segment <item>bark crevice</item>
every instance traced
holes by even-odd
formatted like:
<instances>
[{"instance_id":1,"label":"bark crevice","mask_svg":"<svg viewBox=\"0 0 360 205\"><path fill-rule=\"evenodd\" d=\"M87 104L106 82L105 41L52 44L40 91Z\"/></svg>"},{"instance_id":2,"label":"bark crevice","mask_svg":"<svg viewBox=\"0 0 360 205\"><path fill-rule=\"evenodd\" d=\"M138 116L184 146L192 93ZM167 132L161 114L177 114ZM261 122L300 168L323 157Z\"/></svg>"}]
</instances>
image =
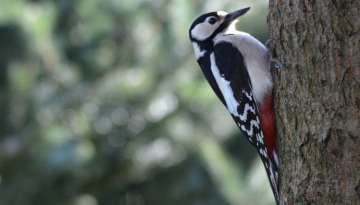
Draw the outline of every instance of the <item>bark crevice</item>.
<instances>
[{"instance_id":1,"label":"bark crevice","mask_svg":"<svg viewBox=\"0 0 360 205\"><path fill-rule=\"evenodd\" d=\"M309 203L314 204L360 204L359 190L360 176L360 128L359 124L360 120L360 31L360 1L334 1L330 2L316 1L286 1L270 0L269 5L269 13L268 20L271 38L273 39L271 54L276 57L284 64L289 64L290 68L274 70L275 88L275 103L279 141L279 150L281 170L280 177L280 198L281 204Z\"/></svg>"}]
</instances>

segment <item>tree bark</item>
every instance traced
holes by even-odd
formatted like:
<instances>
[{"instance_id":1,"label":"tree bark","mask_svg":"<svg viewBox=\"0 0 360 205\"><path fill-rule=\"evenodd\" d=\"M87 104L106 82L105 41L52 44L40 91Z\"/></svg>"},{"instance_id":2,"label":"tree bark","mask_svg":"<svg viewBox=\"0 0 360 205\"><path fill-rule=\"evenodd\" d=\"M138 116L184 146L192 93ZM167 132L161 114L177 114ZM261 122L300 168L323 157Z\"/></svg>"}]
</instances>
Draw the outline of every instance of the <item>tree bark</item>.
<instances>
[{"instance_id":1,"label":"tree bark","mask_svg":"<svg viewBox=\"0 0 360 205\"><path fill-rule=\"evenodd\" d=\"M305 0L270 0L268 21L270 29L270 35L273 41L271 54L278 58L281 62L290 66L284 69L278 69L274 70L275 88L275 105L279 140L280 176L280 204L360 204L360 60L360 0L354 0L343 1L339 0L325 1Z\"/></svg>"}]
</instances>

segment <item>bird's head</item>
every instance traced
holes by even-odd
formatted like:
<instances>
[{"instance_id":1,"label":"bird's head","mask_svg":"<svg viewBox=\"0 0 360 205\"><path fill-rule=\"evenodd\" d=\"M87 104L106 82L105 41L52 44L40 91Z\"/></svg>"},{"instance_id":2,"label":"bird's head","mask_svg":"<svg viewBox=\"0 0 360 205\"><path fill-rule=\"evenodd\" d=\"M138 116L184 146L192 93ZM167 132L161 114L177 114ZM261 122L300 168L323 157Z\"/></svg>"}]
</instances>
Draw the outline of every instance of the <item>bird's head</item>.
<instances>
[{"instance_id":1,"label":"bird's head","mask_svg":"<svg viewBox=\"0 0 360 205\"><path fill-rule=\"evenodd\" d=\"M230 29L235 29L235 25L239 18L251 8L249 7L243 9L230 13L228 13L221 11L204 14L196 19L191 26L189 31L189 35L192 42L199 42L213 39L217 34L224 33Z\"/></svg>"}]
</instances>

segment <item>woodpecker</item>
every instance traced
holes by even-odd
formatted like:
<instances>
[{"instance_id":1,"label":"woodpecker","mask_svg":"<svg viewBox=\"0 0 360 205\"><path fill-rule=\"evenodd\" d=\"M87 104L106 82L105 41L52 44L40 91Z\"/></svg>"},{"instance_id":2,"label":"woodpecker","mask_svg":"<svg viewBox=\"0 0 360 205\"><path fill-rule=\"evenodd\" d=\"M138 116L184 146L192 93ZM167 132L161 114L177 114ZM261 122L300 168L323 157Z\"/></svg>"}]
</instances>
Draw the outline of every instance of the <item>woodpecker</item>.
<instances>
[{"instance_id":1,"label":"woodpecker","mask_svg":"<svg viewBox=\"0 0 360 205\"><path fill-rule=\"evenodd\" d=\"M197 18L190 27L189 34L195 53L197 61L205 77L213 90L220 100L226 107L237 125L244 135L257 150L263 163L277 204L279 199L278 188L278 170L279 166L278 159L275 148L277 141L272 92L273 86L273 82L270 70L269 54L267 48L260 42L249 34L242 32L236 30L235 25L241 16L245 14L250 8L249 7L231 13L227 13L222 11L207 13Z\"/></svg>"}]
</instances>

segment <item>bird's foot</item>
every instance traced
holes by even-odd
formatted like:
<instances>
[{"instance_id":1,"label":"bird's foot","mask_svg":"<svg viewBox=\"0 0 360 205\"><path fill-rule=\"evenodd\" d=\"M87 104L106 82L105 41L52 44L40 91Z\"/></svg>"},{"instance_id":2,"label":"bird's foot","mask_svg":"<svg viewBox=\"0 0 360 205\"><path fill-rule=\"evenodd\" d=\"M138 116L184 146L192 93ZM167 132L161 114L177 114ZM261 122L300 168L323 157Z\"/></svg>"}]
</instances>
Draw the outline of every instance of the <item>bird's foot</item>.
<instances>
[{"instance_id":1,"label":"bird's foot","mask_svg":"<svg viewBox=\"0 0 360 205\"><path fill-rule=\"evenodd\" d=\"M274 39L273 38L269 38L265 43L265 46L269 49L270 48L270 44Z\"/></svg>"},{"instance_id":2,"label":"bird's foot","mask_svg":"<svg viewBox=\"0 0 360 205\"><path fill-rule=\"evenodd\" d=\"M270 56L270 62L274 63L276 68L287 68L291 65L286 65L281 63L280 60L279 60L276 58Z\"/></svg>"},{"instance_id":3,"label":"bird's foot","mask_svg":"<svg viewBox=\"0 0 360 205\"><path fill-rule=\"evenodd\" d=\"M287 68L291 65L286 65L280 62L280 60L276 59L278 58L272 57L270 54L270 62L274 63L276 68ZM265 45L268 49L269 51L270 49L270 44L273 40L274 42L274 39L270 38L266 41Z\"/></svg>"}]
</instances>

